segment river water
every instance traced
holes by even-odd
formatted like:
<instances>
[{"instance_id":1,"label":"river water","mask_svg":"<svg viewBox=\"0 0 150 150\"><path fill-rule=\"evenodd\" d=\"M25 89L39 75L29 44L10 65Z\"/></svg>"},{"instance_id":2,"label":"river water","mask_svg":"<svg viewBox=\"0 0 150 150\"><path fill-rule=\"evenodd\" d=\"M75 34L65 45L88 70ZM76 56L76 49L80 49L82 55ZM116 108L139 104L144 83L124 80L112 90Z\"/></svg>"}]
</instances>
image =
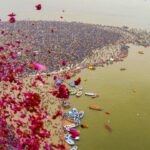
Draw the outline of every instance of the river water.
<instances>
[{"instance_id":1,"label":"river water","mask_svg":"<svg viewBox=\"0 0 150 150\"><path fill-rule=\"evenodd\" d=\"M100 98L94 99L87 97L83 96L80 98L71 97L72 106L85 111L85 116L82 122L89 125L89 129L80 129L81 134L81 138L78 144L80 150L150 150L150 144L149 140L150 130L149 131L150 124L150 108L149 110L150 102L150 48L146 48L134 46L130 46L129 55L123 62L119 62L112 65L101 68L97 68L96 71L85 70L81 72L78 76L82 78L82 84L84 88L84 91L96 92L96 93L100 94ZM104 111L99 111L89 110L88 105L93 104L99 104ZM108 124L112 129L112 133L110 133L104 128L104 124ZM124 71L119 71L123 66L128 70ZM143 55L138 53L139 50L145 51ZM110 115L106 115L105 112L110 112ZM88 79L85 83L84 79Z\"/></svg>"}]
</instances>

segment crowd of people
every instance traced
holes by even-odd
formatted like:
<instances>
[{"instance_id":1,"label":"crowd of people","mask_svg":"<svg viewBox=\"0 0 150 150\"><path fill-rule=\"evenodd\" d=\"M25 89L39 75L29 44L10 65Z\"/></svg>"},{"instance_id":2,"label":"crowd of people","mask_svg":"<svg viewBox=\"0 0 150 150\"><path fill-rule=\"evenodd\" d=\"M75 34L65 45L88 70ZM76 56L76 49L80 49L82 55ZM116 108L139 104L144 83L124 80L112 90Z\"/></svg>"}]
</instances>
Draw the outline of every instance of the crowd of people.
<instances>
[{"instance_id":1,"label":"crowd of people","mask_svg":"<svg viewBox=\"0 0 150 150\"><path fill-rule=\"evenodd\" d=\"M2 23L0 28L1 32L0 36L1 40L0 46L5 46L3 45L8 43L8 41L12 41L9 44L16 44L12 46L12 47L17 54L18 59L26 60L26 62L34 61L46 65L49 69L49 71L59 70L61 66L61 60L67 60L68 64L76 64L81 62L88 56L92 54L92 50L96 49L100 49L105 46L115 43L122 38L121 33L111 30L100 25L94 25L78 23L72 22L73 23L61 22L56 22L40 21L36 22L30 21L21 21L14 24L6 23Z\"/></svg>"},{"instance_id":2,"label":"crowd of people","mask_svg":"<svg viewBox=\"0 0 150 150\"><path fill-rule=\"evenodd\" d=\"M1 108L0 126L1 130L0 129L1 136L6 138L0 140L0 148L5 146L8 150L12 148L8 146L18 147L20 146L24 149L37 149L41 146L45 147L47 150L52 147L59 149L64 150L64 140L62 126L64 126L59 124L64 121L59 119L59 122L52 121L58 118L63 119L63 114L61 110L62 102L56 100L54 97L68 100L70 94L69 90L65 84L60 84L58 88L55 84L60 79L67 80L74 76L74 70L55 75L54 78L54 83L52 83L52 92L49 88L51 74L45 74L48 76L41 77L41 75L35 75L35 78L23 78L21 73L25 70L26 74L38 72L42 69L37 70L33 69L33 64L37 65L48 72L58 70L63 66L76 65L85 62L84 66L100 62L108 64L127 55L128 49L127 43L135 43L140 44L144 42L145 37L142 32L139 34L136 32L129 31L123 28L77 23L38 21L37 22L31 21L20 21L13 24L5 22L0 22L0 79L1 83L0 90L1 94L0 98L2 99L0 104ZM59 143L56 145L52 144L55 137L50 140L50 136L54 136L58 138ZM76 85L80 85L80 78L75 81ZM11 143L11 140L17 141L17 143ZM50 133L51 128L56 129ZM10 127L9 128L7 120L9 120ZM28 119L27 123L24 118ZM23 126L25 130L21 130ZM12 131L10 135L8 131ZM136 35L136 34L138 34L138 39ZM53 104L53 110L51 109Z\"/></svg>"}]
</instances>

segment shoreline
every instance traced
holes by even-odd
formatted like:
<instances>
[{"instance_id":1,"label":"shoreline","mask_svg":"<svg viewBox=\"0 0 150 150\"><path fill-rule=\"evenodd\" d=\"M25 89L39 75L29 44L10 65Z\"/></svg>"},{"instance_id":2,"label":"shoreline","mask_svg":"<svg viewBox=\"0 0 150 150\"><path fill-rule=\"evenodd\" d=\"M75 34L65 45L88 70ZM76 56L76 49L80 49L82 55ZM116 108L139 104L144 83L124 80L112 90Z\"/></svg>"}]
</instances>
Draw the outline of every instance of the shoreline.
<instances>
[{"instance_id":1,"label":"shoreline","mask_svg":"<svg viewBox=\"0 0 150 150\"><path fill-rule=\"evenodd\" d=\"M104 67L104 65L108 65L114 63L112 62L116 62L123 61L124 58L128 56L128 55L127 51L126 53L121 53L120 48L121 47L119 44L115 45L114 45L102 48L102 49L93 50L93 55L92 55L89 57L85 58L82 62L77 64L74 67L73 64L70 64L71 67L67 66L66 68L60 68L60 70L58 71L49 72L45 73L38 73L29 75L29 77L35 77L36 75L40 75L44 76L45 75L50 74L50 76L52 76L60 74L60 75L64 73L69 72L75 73L79 72L84 69L88 69L89 66L102 67ZM104 60L102 57L103 57L102 55L103 51L108 52L112 51L113 53L114 51L114 56L111 54L107 55L107 52L105 55L109 56L109 58L104 56Z\"/></svg>"}]
</instances>

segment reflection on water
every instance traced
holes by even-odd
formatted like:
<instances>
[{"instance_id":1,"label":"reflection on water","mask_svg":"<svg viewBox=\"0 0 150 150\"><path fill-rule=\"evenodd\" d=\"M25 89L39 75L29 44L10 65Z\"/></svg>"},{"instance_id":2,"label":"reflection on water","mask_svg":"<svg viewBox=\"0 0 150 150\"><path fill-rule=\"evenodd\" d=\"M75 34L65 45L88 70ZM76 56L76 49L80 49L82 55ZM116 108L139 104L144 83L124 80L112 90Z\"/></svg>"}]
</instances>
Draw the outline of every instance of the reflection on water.
<instances>
[{"instance_id":1,"label":"reflection on water","mask_svg":"<svg viewBox=\"0 0 150 150\"><path fill-rule=\"evenodd\" d=\"M150 72L150 48L146 48L134 46L132 46L129 51L129 55L124 62L119 62L104 68L99 68L95 71L85 70L78 75L82 77L82 82L85 91L91 91L96 92L100 94L100 98L96 99L92 99L84 96L78 99L72 97L72 106L85 111L85 116L82 122L89 125L89 129L81 129L81 139L79 143L79 148L82 150L149 150L150 146L149 139L150 132L149 128L150 124L150 108L149 110L150 102L150 91L149 93L150 85L150 80L149 76ZM99 104L103 110L99 112L93 110L89 110L88 106L93 103ZM112 133L110 133L104 128L104 124L109 124L112 128ZM144 51L144 55L138 54L139 49ZM124 71L119 71L123 66L128 70ZM103 112L110 112L110 115L107 115ZM87 82L84 82L84 79L87 79Z\"/></svg>"}]
</instances>

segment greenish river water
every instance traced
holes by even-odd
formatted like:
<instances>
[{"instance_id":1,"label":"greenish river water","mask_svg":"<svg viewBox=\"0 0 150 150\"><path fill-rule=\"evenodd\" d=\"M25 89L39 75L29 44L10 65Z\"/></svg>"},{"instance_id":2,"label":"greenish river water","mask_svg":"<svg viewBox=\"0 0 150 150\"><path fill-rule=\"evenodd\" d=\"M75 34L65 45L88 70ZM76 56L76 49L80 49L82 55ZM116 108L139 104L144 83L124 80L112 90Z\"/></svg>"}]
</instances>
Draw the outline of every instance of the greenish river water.
<instances>
[{"instance_id":1,"label":"greenish river water","mask_svg":"<svg viewBox=\"0 0 150 150\"><path fill-rule=\"evenodd\" d=\"M86 70L82 71L78 76L82 78L82 83L85 92L95 92L101 95L99 98L93 99L83 96L81 98L71 97L72 106L85 111L85 116L81 123L87 123L90 127L87 129L80 129L81 135L81 139L77 144L80 150L149 150L150 148L150 89L150 48L146 48L134 46L132 46L129 51L129 56L122 62L115 63L106 67L102 68L98 68L94 71ZM94 103L100 105L103 111L95 111L88 108L90 104ZM112 133L110 133L105 129L104 124L109 124L112 129ZM138 54L139 49L140 50L144 51L144 55ZM119 71L123 66L128 70L124 71ZM106 111L110 112L110 116L105 114ZM85 78L87 81L83 81Z\"/></svg>"}]
</instances>

